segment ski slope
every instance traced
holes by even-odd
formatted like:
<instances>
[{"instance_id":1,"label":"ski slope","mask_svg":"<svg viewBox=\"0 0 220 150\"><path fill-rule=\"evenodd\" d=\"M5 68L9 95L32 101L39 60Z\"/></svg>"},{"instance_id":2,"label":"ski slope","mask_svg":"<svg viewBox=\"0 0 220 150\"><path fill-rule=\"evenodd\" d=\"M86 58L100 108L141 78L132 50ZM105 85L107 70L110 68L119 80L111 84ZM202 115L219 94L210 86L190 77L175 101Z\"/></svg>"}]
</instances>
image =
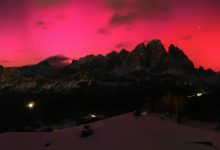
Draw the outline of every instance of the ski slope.
<instances>
[{"instance_id":1,"label":"ski slope","mask_svg":"<svg viewBox=\"0 0 220 150\"><path fill-rule=\"evenodd\" d=\"M176 124L171 122L147 115L139 118L135 118L132 113L126 114L96 122L90 124L94 131L94 135L84 138L79 136L84 126L79 126L71 128L68 128L54 132L38 132L20 133L22 132L14 133L5 133L0 135L0 150L70 150L213 150L220 149L220 133L217 133ZM208 144L212 143L212 145Z\"/></svg>"}]
</instances>

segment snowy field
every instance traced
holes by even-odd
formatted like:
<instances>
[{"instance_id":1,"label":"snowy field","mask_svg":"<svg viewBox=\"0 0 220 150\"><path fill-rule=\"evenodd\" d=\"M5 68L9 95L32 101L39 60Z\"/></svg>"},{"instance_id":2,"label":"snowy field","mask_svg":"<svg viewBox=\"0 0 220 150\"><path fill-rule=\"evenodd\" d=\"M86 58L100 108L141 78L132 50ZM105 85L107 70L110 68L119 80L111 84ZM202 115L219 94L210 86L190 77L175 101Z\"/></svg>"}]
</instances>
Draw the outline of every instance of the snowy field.
<instances>
[{"instance_id":1,"label":"snowy field","mask_svg":"<svg viewBox=\"0 0 220 150\"><path fill-rule=\"evenodd\" d=\"M168 121L159 119L159 118L147 115L139 118L136 118L130 113L100 121L89 124L94 131L94 135L87 137L80 137L81 130L83 129L83 126L79 126L71 128L62 129L55 132L40 132L18 133L5 133L0 135L0 150L71 150L216 150L220 150L220 133L203 130L187 126L181 125Z\"/></svg>"}]
</instances>

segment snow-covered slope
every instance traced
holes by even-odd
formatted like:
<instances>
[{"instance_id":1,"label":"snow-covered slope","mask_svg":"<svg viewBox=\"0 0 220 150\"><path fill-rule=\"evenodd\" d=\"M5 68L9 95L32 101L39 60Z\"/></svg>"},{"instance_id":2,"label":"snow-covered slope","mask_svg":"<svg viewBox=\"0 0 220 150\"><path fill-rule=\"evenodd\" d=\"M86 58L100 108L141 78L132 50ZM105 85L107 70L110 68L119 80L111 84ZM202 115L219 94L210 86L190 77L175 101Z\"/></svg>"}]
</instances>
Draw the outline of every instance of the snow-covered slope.
<instances>
[{"instance_id":1,"label":"snow-covered slope","mask_svg":"<svg viewBox=\"0 0 220 150\"><path fill-rule=\"evenodd\" d=\"M144 116L140 118L135 118L132 113L100 121L90 124L90 125L94 130L94 135L84 138L80 137L80 132L83 128L83 126L73 127L75 128L69 128L55 132L45 133L47 132L42 133L38 132L34 133L7 133L0 135L0 150L46 150L44 149L52 150L209 150L220 149L220 134L216 133L176 124L171 122L166 121L150 116ZM206 141L207 142L212 142L213 146L207 145ZM192 142L205 142L206 144L196 143L198 144Z\"/></svg>"}]
</instances>

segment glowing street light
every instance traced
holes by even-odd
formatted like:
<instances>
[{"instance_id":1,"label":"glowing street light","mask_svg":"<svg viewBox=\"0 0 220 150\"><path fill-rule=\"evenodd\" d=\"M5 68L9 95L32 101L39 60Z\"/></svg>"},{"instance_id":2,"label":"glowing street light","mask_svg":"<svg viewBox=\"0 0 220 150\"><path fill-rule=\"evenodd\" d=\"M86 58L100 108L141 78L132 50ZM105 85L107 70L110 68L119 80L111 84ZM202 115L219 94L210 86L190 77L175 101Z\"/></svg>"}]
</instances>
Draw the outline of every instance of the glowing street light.
<instances>
[{"instance_id":1,"label":"glowing street light","mask_svg":"<svg viewBox=\"0 0 220 150\"><path fill-rule=\"evenodd\" d=\"M204 94L200 93L195 94L198 96L196 97L200 97Z\"/></svg>"},{"instance_id":2,"label":"glowing street light","mask_svg":"<svg viewBox=\"0 0 220 150\"><path fill-rule=\"evenodd\" d=\"M97 115L91 113L87 114L86 118L88 119L92 119L97 117L95 116Z\"/></svg>"},{"instance_id":3,"label":"glowing street light","mask_svg":"<svg viewBox=\"0 0 220 150\"><path fill-rule=\"evenodd\" d=\"M93 114L91 114L92 119L93 118L95 118L97 117Z\"/></svg>"},{"instance_id":4,"label":"glowing street light","mask_svg":"<svg viewBox=\"0 0 220 150\"><path fill-rule=\"evenodd\" d=\"M34 102L30 102L26 105L29 109L33 109L35 107L35 103Z\"/></svg>"}]
</instances>

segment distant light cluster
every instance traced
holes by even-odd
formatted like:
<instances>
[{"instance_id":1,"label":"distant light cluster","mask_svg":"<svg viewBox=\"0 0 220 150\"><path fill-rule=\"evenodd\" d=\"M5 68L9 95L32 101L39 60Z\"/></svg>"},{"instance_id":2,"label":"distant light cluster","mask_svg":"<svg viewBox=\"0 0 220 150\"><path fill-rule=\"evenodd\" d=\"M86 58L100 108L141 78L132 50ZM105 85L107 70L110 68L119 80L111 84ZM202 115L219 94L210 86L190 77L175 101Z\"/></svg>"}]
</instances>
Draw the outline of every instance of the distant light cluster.
<instances>
[{"instance_id":1,"label":"distant light cluster","mask_svg":"<svg viewBox=\"0 0 220 150\"><path fill-rule=\"evenodd\" d=\"M186 96L189 98L196 97L200 97L204 95L206 93L204 93L198 92L200 93L195 93L197 94Z\"/></svg>"}]
</instances>

